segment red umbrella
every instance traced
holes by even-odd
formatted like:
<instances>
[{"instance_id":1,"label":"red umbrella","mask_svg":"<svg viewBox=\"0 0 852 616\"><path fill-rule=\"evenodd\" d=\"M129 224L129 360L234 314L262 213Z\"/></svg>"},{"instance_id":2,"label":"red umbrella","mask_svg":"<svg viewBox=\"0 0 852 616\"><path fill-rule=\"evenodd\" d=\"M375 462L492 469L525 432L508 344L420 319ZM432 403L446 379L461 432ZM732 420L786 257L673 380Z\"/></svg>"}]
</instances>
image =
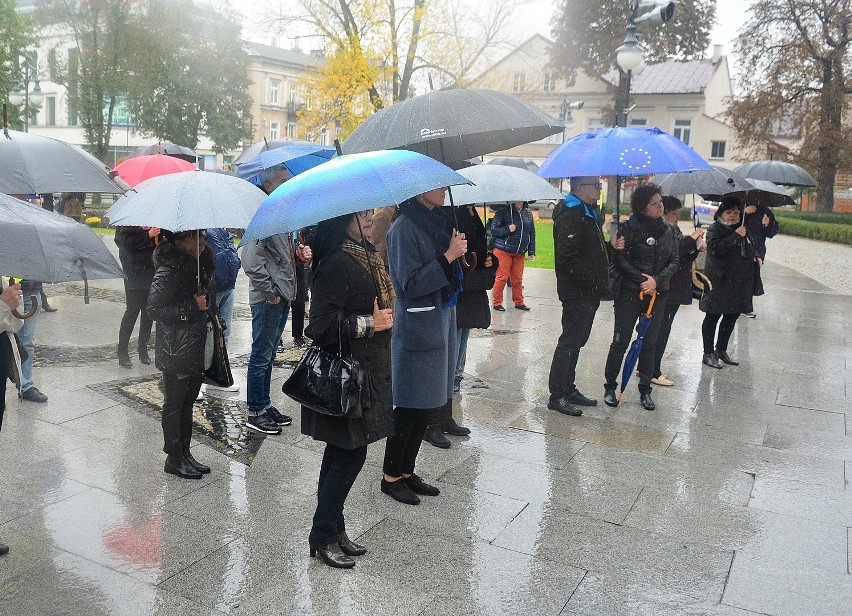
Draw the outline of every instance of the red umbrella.
<instances>
[{"instance_id":1,"label":"red umbrella","mask_svg":"<svg viewBox=\"0 0 852 616\"><path fill-rule=\"evenodd\" d=\"M189 162L175 157L162 154L149 155L134 157L127 160L118 165L113 169L113 173L119 176L126 182L134 187L143 181L158 176L173 173L195 170L196 166Z\"/></svg>"}]
</instances>

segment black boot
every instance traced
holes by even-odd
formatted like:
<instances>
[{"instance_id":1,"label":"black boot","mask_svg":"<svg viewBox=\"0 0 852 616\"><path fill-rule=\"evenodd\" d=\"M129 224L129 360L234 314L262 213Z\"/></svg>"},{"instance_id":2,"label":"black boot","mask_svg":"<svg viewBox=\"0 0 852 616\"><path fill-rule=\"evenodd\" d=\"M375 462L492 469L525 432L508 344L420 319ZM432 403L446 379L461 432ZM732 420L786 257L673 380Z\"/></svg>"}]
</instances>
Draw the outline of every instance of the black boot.
<instances>
[{"instance_id":1,"label":"black boot","mask_svg":"<svg viewBox=\"0 0 852 616\"><path fill-rule=\"evenodd\" d=\"M349 556L344 553L338 543L327 544L321 544L309 539L310 551L310 556L315 557L318 553L322 560L329 566L335 568L351 568L355 566L355 561Z\"/></svg>"},{"instance_id":2,"label":"black boot","mask_svg":"<svg viewBox=\"0 0 852 616\"><path fill-rule=\"evenodd\" d=\"M425 441L436 447L444 449L450 448L452 443L444 434L442 429L436 424L430 424L424 436Z\"/></svg>"},{"instance_id":3,"label":"black boot","mask_svg":"<svg viewBox=\"0 0 852 616\"><path fill-rule=\"evenodd\" d=\"M466 436L472 433L470 429L457 424L452 415L452 400L448 400L448 402L438 410L440 423L444 433L445 433L457 436Z\"/></svg>"},{"instance_id":4,"label":"black boot","mask_svg":"<svg viewBox=\"0 0 852 616\"><path fill-rule=\"evenodd\" d=\"M655 410L655 404L651 396L651 392L652 390L650 382L650 377L640 377L640 382L639 386L640 394L640 401L644 409L649 410Z\"/></svg>"},{"instance_id":5,"label":"black boot","mask_svg":"<svg viewBox=\"0 0 852 616\"><path fill-rule=\"evenodd\" d=\"M59 309L49 306L47 295L42 291L40 295L42 303L42 308L44 311L50 313L55 312Z\"/></svg>"},{"instance_id":6,"label":"black boot","mask_svg":"<svg viewBox=\"0 0 852 616\"><path fill-rule=\"evenodd\" d=\"M5 555L9 553L9 548L6 544L0 543L0 556Z\"/></svg>"},{"instance_id":7,"label":"black boot","mask_svg":"<svg viewBox=\"0 0 852 616\"><path fill-rule=\"evenodd\" d=\"M195 459L191 452L191 442L193 422L192 419L192 410L191 406L187 409L182 409L180 420L180 438L184 459L196 470L200 473L205 474L210 473L210 467L199 462Z\"/></svg>"},{"instance_id":8,"label":"black boot","mask_svg":"<svg viewBox=\"0 0 852 616\"><path fill-rule=\"evenodd\" d=\"M710 367L718 369L722 369L725 365L717 358L715 353L703 353L702 363Z\"/></svg>"},{"instance_id":9,"label":"black boot","mask_svg":"<svg viewBox=\"0 0 852 616\"><path fill-rule=\"evenodd\" d=\"M338 544L343 553L348 556L360 556L367 553L367 548L359 544L352 541L348 536L346 532L343 532L338 535Z\"/></svg>"},{"instance_id":10,"label":"black boot","mask_svg":"<svg viewBox=\"0 0 852 616\"><path fill-rule=\"evenodd\" d=\"M130 358L128 350L120 348L117 351L118 362L120 366L127 368L132 368L133 366L132 362Z\"/></svg>"},{"instance_id":11,"label":"black boot","mask_svg":"<svg viewBox=\"0 0 852 616\"><path fill-rule=\"evenodd\" d=\"M184 454L184 459L197 471L202 474L207 474L211 472L211 468L195 459L190 450L186 450Z\"/></svg>"},{"instance_id":12,"label":"black boot","mask_svg":"<svg viewBox=\"0 0 852 616\"><path fill-rule=\"evenodd\" d=\"M186 460L184 456L175 454L168 454L164 467L164 472L188 479L202 479L202 474L197 470Z\"/></svg>"},{"instance_id":13,"label":"black boot","mask_svg":"<svg viewBox=\"0 0 852 616\"><path fill-rule=\"evenodd\" d=\"M140 362L145 365L150 365L152 362L148 352L147 341L144 344L140 341L138 349L138 354Z\"/></svg>"},{"instance_id":14,"label":"black boot","mask_svg":"<svg viewBox=\"0 0 852 616\"><path fill-rule=\"evenodd\" d=\"M605 394L603 400L606 405L612 407L617 407L619 403L616 394L616 390L615 386L609 387L605 385Z\"/></svg>"},{"instance_id":15,"label":"black boot","mask_svg":"<svg viewBox=\"0 0 852 616\"><path fill-rule=\"evenodd\" d=\"M715 357L722 362L729 365L736 366L740 363L731 358L726 351L722 350L716 350Z\"/></svg>"}]
</instances>

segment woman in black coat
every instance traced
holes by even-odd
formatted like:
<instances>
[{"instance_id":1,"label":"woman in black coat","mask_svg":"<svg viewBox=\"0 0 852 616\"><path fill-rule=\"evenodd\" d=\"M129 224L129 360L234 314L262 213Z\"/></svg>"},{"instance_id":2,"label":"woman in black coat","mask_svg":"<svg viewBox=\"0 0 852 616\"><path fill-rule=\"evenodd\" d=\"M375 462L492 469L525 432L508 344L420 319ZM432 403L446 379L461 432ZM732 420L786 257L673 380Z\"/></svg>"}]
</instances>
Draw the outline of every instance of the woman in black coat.
<instances>
[{"instance_id":1,"label":"woman in black coat","mask_svg":"<svg viewBox=\"0 0 852 616\"><path fill-rule=\"evenodd\" d=\"M215 265L215 260L205 245L202 231L187 231L174 233L163 231L164 239L154 251L153 260L157 267L148 298L147 315L157 323L156 335L155 366L163 372L164 390L162 421L166 459L164 471L184 478L200 479L203 473L210 473L210 468L195 460L190 450L192 431L192 409L201 387L205 368L205 344L207 337L208 307L215 304L214 298L208 287Z\"/></svg>"},{"instance_id":2,"label":"woman in black coat","mask_svg":"<svg viewBox=\"0 0 852 616\"><path fill-rule=\"evenodd\" d=\"M301 433L326 443L318 483L317 506L309 539L311 557L318 554L330 567L349 568L356 564L351 557L365 554L367 549L350 540L346 532L343 512L345 500L365 461L368 445L394 433L391 387L391 359L390 348L394 298L393 288L384 264L369 241L372 228L372 210L320 222L312 244L314 272L311 294L310 318L306 333L315 344L333 353L348 349L369 375L370 405L364 409L362 417L354 419L329 416L302 406ZM384 308L378 308L377 288ZM366 240L361 240L358 222Z\"/></svg>"},{"instance_id":3,"label":"woman in black coat","mask_svg":"<svg viewBox=\"0 0 852 616\"><path fill-rule=\"evenodd\" d=\"M141 312L138 343L138 356L142 364L151 364L147 349L152 327L152 322L145 310L151 285L155 271L153 260L154 244L148 230L139 226L118 227L114 240L119 250L119 256L124 274L124 283L126 299L126 308L120 324L117 351L119 365L129 368L133 366L129 353L129 341L137 318Z\"/></svg>"},{"instance_id":4,"label":"woman in black coat","mask_svg":"<svg viewBox=\"0 0 852 616\"><path fill-rule=\"evenodd\" d=\"M623 359L639 317L646 312L652 297L656 294L650 327L646 333L638 362L640 401L645 410L654 410L655 404L651 397L651 380L654 368L656 339L662 322L670 279L679 267L679 256L674 229L663 218L664 210L660 186L650 183L637 187L631 198L632 215L628 221L619 225L618 238L624 240L624 248L615 251L615 269L620 280L618 292L614 299L614 332L605 367L605 389L604 402L613 408L619 404L615 392Z\"/></svg>"},{"instance_id":5,"label":"woman in black coat","mask_svg":"<svg viewBox=\"0 0 852 616\"><path fill-rule=\"evenodd\" d=\"M727 197L721 203L714 217L716 221L707 230L707 258L705 272L712 286L711 290L706 290L699 303L699 308L706 313L702 326L703 348L703 364L715 368L723 368L724 364L739 365L727 353L728 344L739 315L752 312L755 272L759 266L753 245L748 239L746 226L741 225L741 204L736 197Z\"/></svg>"}]
</instances>

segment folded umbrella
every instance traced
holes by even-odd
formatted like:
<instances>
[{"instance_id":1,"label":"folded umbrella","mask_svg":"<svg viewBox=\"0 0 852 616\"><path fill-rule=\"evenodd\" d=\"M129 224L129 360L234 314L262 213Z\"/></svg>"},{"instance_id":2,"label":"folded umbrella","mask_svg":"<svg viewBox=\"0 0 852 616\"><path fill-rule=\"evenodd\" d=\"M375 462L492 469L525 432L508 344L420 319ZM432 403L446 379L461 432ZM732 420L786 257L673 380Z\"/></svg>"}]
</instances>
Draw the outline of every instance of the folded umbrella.
<instances>
[{"instance_id":1,"label":"folded umbrella","mask_svg":"<svg viewBox=\"0 0 852 616\"><path fill-rule=\"evenodd\" d=\"M479 165L459 170L458 173L474 184L453 187L454 204L469 204L528 201L551 199L561 200L565 196L548 182L529 171L520 168L495 165Z\"/></svg>"},{"instance_id":2,"label":"folded umbrella","mask_svg":"<svg viewBox=\"0 0 852 616\"><path fill-rule=\"evenodd\" d=\"M329 160L334 157L336 153L334 147L305 143L293 143L273 149L262 151L258 156L239 165L237 169L237 176L253 182L261 171L280 165L284 165L292 175L297 175Z\"/></svg>"},{"instance_id":3,"label":"folded umbrella","mask_svg":"<svg viewBox=\"0 0 852 616\"><path fill-rule=\"evenodd\" d=\"M6 129L0 137L0 169L4 169L0 177L0 194L25 194L71 192L86 192L120 194L129 189L126 185L111 178L109 168L96 158L83 150L67 143L43 136Z\"/></svg>"},{"instance_id":4,"label":"folded umbrella","mask_svg":"<svg viewBox=\"0 0 852 616\"><path fill-rule=\"evenodd\" d=\"M642 349L644 337L651 325L653 309L657 294L653 292L646 312L639 317L636 328L637 337L632 343L625 358L618 398L619 402L623 399L624 392L638 361ZM644 294L640 291L639 296L640 300L644 298Z\"/></svg>"},{"instance_id":5,"label":"folded umbrella","mask_svg":"<svg viewBox=\"0 0 852 616\"><path fill-rule=\"evenodd\" d=\"M85 289L84 295L85 303L89 303L88 279L122 278L123 271L101 239L87 226L67 217L5 195L0 195L0 267L5 275L50 283L83 280Z\"/></svg>"},{"instance_id":6,"label":"folded umbrella","mask_svg":"<svg viewBox=\"0 0 852 616\"><path fill-rule=\"evenodd\" d=\"M129 158L115 167L112 172L120 177L131 186L135 186L148 179L162 175L195 170L195 164L179 158L163 154L153 154Z\"/></svg>"},{"instance_id":7,"label":"folded umbrella","mask_svg":"<svg viewBox=\"0 0 852 616\"><path fill-rule=\"evenodd\" d=\"M263 191L250 183L230 175L195 170L158 176L142 182L115 203L105 214L109 218L111 226L142 226L157 227L173 231L181 231L212 228L245 228L266 196Z\"/></svg>"},{"instance_id":8,"label":"folded umbrella","mask_svg":"<svg viewBox=\"0 0 852 616\"><path fill-rule=\"evenodd\" d=\"M280 233L289 232L335 217L363 210L396 205L414 196L437 188L469 183L468 179L432 158L406 150L372 152L338 157L296 176L281 185L267 197L246 230L242 241L263 239Z\"/></svg>"}]
</instances>

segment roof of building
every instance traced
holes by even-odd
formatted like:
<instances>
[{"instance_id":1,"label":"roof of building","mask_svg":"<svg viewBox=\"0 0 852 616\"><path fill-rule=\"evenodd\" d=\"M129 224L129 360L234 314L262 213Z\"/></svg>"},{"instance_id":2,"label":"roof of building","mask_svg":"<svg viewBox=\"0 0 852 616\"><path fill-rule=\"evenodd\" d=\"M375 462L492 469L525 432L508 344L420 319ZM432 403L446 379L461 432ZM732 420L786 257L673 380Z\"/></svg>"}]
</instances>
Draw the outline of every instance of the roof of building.
<instances>
[{"instance_id":1,"label":"roof of building","mask_svg":"<svg viewBox=\"0 0 852 616\"><path fill-rule=\"evenodd\" d=\"M313 54L307 54L300 51L284 49L277 47L249 41L245 43L249 57L260 57L299 66L307 66L314 67L321 66L324 62L324 57Z\"/></svg>"},{"instance_id":2,"label":"roof of building","mask_svg":"<svg viewBox=\"0 0 852 616\"><path fill-rule=\"evenodd\" d=\"M681 61L671 60L656 64L648 64L641 73L632 75L631 86L631 94L671 94L702 93L709 84L717 68L721 65L721 61L714 62L708 59ZM618 70L612 70L602 77L607 81L614 85L618 83Z\"/></svg>"}]
</instances>

